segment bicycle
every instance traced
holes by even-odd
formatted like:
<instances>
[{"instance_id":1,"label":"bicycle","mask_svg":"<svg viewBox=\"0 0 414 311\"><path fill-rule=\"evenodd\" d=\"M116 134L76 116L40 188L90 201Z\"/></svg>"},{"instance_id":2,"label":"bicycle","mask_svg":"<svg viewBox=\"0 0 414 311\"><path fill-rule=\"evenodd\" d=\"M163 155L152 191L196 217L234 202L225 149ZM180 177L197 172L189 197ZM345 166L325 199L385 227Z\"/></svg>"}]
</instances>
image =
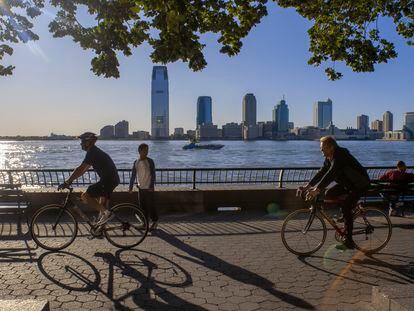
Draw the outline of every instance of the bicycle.
<instances>
[{"instance_id":1,"label":"bicycle","mask_svg":"<svg viewBox=\"0 0 414 311\"><path fill-rule=\"evenodd\" d=\"M325 220L332 226L335 231L335 238L338 242L342 242L345 238L346 233L344 228L339 226L337 222L325 212L324 207L326 204L339 206L344 203L344 198L337 198L333 200L324 200L319 197L310 202L310 208L297 210L289 214L282 225L281 234L283 244L289 251L299 256L308 256L319 250L323 245L326 239L327 231ZM376 253L385 247L391 238L392 232L392 225L388 215L379 209L374 207L364 207L360 201L353 211L354 226L353 231L353 238L356 248L361 251L368 254ZM304 198L304 191L297 190L297 196Z\"/></svg>"},{"instance_id":2,"label":"bicycle","mask_svg":"<svg viewBox=\"0 0 414 311\"><path fill-rule=\"evenodd\" d=\"M110 209L115 216L105 224L98 226L79 208L78 203L82 200L73 194L73 188L68 187L68 191L63 205L57 204L52 204L44 206L34 213L30 226L31 235L37 245L47 250L56 251L61 250L72 244L76 237L78 232L78 223L76 213L90 227L89 232L91 238L99 238L103 236L113 245L122 249L129 249L138 245L144 240L149 230L148 221L143 212L138 206L128 203L122 203L114 206Z\"/></svg>"}]
</instances>

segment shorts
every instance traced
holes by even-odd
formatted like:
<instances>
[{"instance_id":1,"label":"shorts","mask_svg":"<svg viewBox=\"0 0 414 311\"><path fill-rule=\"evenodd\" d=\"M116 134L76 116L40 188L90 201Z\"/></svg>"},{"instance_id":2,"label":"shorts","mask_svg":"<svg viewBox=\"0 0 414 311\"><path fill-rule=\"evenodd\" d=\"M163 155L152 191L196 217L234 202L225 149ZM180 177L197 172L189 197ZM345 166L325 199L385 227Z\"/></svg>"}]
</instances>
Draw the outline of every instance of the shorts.
<instances>
[{"instance_id":1,"label":"shorts","mask_svg":"<svg viewBox=\"0 0 414 311\"><path fill-rule=\"evenodd\" d=\"M108 199L109 199L113 191L117 186L119 184L115 183L105 183L101 181L97 182L97 183L90 185L86 191L90 196L95 198L98 197L104 197Z\"/></svg>"}]
</instances>

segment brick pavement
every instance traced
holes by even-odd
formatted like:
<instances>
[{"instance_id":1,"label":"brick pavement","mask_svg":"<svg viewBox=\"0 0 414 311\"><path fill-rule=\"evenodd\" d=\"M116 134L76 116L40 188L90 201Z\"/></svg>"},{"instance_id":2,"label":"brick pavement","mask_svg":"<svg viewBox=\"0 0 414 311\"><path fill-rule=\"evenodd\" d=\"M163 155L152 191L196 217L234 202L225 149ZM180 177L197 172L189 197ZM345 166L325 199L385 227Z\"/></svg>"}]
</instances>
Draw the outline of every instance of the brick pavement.
<instances>
[{"instance_id":1,"label":"brick pavement","mask_svg":"<svg viewBox=\"0 0 414 311\"><path fill-rule=\"evenodd\" d=\"M356 251L342 252L334 248L335 242L331 231L323 248L311 257L301 259L289 253L284 247L280 238L281 220L274 216L248 213L223 213L225 214L171 216L164 218L157 233L149 236L137 249L122 251L113 247L105 240L86 240L86 228L81 225L81 236L65 252L53 253L35 247L34 242L16 234L15 219L1 215L0 268L0 299L31 299L36 298L50 300L52 310L262 310L369 310L372 286L414 283L414 217L394 218L393 236L388 246L380 254L368 257Z\"/></svg>"}]
</instances>

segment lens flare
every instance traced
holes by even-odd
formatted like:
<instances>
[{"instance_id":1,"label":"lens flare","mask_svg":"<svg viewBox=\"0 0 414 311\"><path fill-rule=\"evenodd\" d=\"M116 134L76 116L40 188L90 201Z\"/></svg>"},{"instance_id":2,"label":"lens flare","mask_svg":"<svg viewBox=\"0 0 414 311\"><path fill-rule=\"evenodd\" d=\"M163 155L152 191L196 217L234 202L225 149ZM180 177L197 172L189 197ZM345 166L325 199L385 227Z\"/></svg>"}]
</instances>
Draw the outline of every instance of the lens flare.
<instances>
[{"instance_id":1,"label":"lens flare","mask_svg":"<svg viewBox=\"0 0 414 311\"><path fill-rule=\"evenodd\" d=\"M271 216L278 218L284 218L287 214L287 212L286 211L281 209L279 205L276 203L273 202L268 204L266 210L267 208L267 213Z\"/></svg>"}]
</instances>

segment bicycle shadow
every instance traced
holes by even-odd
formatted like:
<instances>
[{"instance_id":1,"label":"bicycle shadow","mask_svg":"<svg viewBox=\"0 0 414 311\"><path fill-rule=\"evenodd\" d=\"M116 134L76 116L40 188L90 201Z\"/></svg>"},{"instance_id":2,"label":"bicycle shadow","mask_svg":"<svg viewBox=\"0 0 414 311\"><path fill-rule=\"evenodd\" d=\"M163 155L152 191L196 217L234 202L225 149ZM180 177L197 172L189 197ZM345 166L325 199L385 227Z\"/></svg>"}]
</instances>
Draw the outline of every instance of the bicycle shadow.
<instances>
[{"instance_id":1,"label":"bicycle shadow","mask_svg":"<svg viewBox=\"0 0 414 311\"><path fill-rule=\"evenodd\" d=\"M176 253L173 254L191 262L205 267L218 272L226 276L242 283L255 286L255 287L263 289L273 296L283 301L296 307L310 310L314 310L313 306L304 300L296 296L275 289L273 283L267 279L255 273L225 261L216 256L187 244L176 237L160 229L159 228L156 235L161 239L173 246L187 253L190 256L186 256Z\"/></svg>"},{"instance_id":2,"label":"bicycle shadow","mask_svg":"<svg viewBox=\"0 0 414 311\"><path fill-rule=\"evenodd\" d=\"M365 258L361 259L355 258L350 261L326 256L315 256L315 255L304 257L297 257L304 264L314 269L327 274L336 276L346 280L348 280L371 286L377 286L377 283L365 281L355 278L324 268L323 261L327 261L334 262L346 265L350 263L359 267L369 269L363 272L364 275L379 278L385 281L401 284L413 283L414 275L414 261L411 268L411 264L407 265L393 265L375 258L371 255L364 254ZM359 275L362 273L351 266L349 271ZM317 265L310 262L313 258L322 260ZM398 273L397 274L383 270L375 267L381 267L386 268ZM412 272L406 273L407 268ZM399 255L392 255L397 257ZM401 256L405 258L407 256Z\"/></svg>"},{"instance_id":3,"label":"bicycle shadow","mask_svg":"<svg viewBox=\"0 0 414 311\"><path fill-rule=\"evenodd\" d=\"M101 258L107 266L108 272L103 270L99 271L91 262L77 255L67 252L48 252L41 255L38 261L38 266L41 273L50 281L62 288L74 292L89 292L93 291L104 296L110 300L116 310L134 310L139 307L145 309L160 309L169 310L177 306L188 309L204 311L205 309L184 300L161 285L168 285L171 287L185 287L192 284L192 280L190 274L181 267L166 258L156 254L139 250L130 250L140 255L134 256L134 261L127 261L122 259L122 252L126 251L117 251L116 256L110 253L96 253L95 256ZM158 281L153 276L159 265L152 258L156 258L160 261L164 261L164 265L173 265L175 270L180 270L184 281L179 284L172 284ZM128 277L132 280L131 288L134 288L125 294L117 296L117 289L114 285L119 278L118 273L121 273L121 278ZM131 299L135 305L132 309L123 304L127 299ZM100 273L107 275L107 282L104 284ZM154 293L164 301L159 300L154 297ZM139 270L145 270L149 273L146 274Z\"/></svg>"}]
</instances>

